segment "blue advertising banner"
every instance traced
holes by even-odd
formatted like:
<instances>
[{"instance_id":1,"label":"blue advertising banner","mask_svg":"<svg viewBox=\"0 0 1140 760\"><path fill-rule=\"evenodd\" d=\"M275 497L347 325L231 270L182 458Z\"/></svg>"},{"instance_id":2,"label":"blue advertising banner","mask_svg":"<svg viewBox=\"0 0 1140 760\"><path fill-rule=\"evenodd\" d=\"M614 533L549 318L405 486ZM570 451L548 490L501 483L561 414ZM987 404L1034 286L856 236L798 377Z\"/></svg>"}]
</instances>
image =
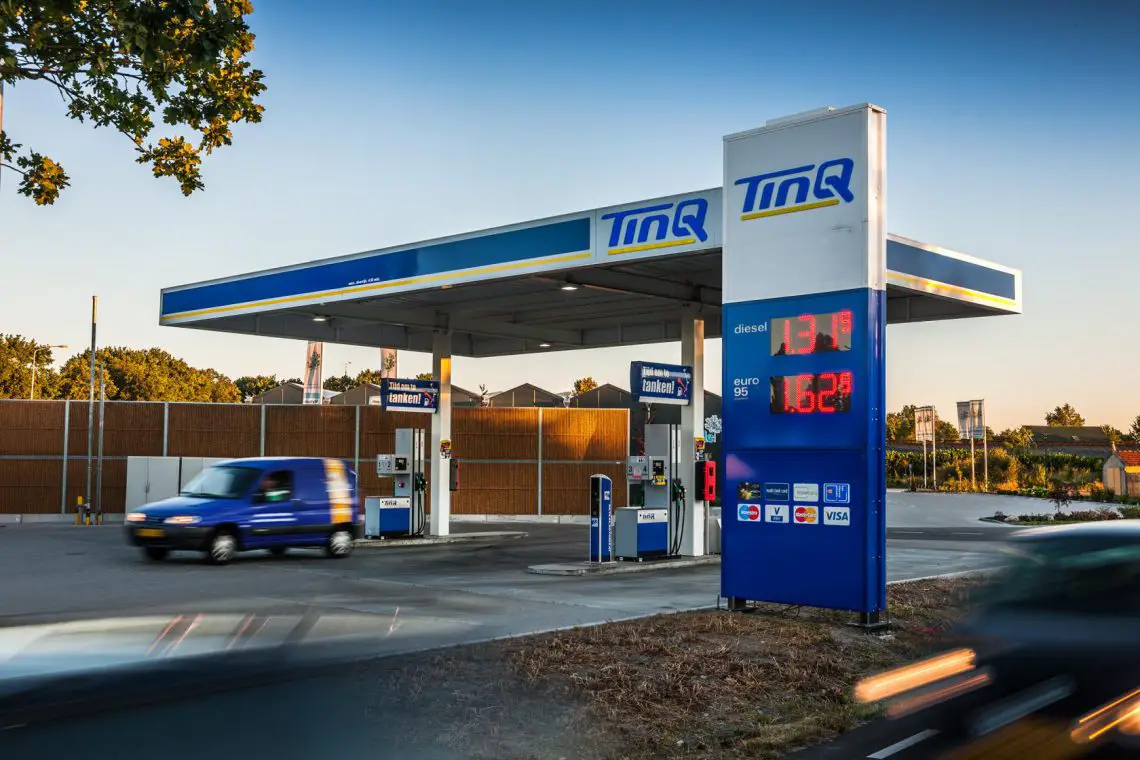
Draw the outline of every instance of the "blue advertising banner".
<instances>
[{"instance_id":1,"label":"blue advertising banner","mask_svg":"<svg viewBox=\"0 0 1140 760\"><path fill-rule=\"evenodd\" d=\"M395 411L404 411L434 414L438 407L439 385L437 381L429 380L382 378L381 383L381 404L383 408Z\"/></svg>"},{"instance_id":2,"label":"blue advertising banner","mask_svg":"<svg viewBox=\"0 0 1140 760\"><path fill-rule=\"evenodd\" d=\"M630 380L631 394L635 402L674 405L686 405L690 403L692 384L692 368L688 366L643 362L632 362Z\"/></svg>"}]
</instances>

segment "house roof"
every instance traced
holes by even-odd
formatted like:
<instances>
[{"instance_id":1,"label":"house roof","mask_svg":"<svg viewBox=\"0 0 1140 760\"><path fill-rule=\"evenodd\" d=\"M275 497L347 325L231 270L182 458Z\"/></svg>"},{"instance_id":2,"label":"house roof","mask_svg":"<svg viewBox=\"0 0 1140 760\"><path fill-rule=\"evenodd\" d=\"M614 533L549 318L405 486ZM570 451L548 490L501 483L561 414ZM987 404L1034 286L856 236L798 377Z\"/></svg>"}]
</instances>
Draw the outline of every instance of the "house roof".
<instances>
[{"instance_id":1,"label":"house roof","mask_svg":"<svg viewBox=\"0 0 1140 760\"><path fill-rule=\"evenodd\" d=\"M1114 453L1121 459L1125 466L1130 467L1140 467L1140 450L1118 450Z\"/></svg>"},{"instance_id":2,"label":"house roof","mask_svg":"<svg viewBox=\"0 0 1140 760\"><path fill-rule=\"evenodd\" d=\"M537 395L543 395L551 399L561 398L558 394L541 388L529 383L523 383L519 385L493 394L492 398L503 396L507 394L525 392Z\"/></svg>"},{"instance_id":3,"label":"house roof","mask_svg":"<svg viewBox=\"0 0 1140 760\"><path fill-rule=\"evenodd\" d=\"M1108 445L1111 441L1101 428L1096 426L1027 426L1033 435L1035 443L1088 443Z\"/></svg>"}]
</instances>

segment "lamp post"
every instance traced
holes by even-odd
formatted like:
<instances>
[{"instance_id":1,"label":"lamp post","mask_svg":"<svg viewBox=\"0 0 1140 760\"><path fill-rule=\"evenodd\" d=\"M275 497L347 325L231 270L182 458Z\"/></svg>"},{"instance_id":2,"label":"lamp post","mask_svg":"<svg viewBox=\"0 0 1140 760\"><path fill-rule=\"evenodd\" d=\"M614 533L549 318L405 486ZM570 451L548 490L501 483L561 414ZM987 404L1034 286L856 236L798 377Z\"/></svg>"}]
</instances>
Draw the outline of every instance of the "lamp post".
<instances>
[{"instance_id":1,"label":"lamp post","mask_svg":"<svg viewBox=\"0 0 1140 760\"><path fill-rule=\"evenodd\" d=\"M36 374L38 353L44 350L57 349L66 349L68 345L59 344L57 345L46 345L36 346L33 350L33 355L31 367L31 378L29 400L34 400Z\"/></svg>"}]
</instances>

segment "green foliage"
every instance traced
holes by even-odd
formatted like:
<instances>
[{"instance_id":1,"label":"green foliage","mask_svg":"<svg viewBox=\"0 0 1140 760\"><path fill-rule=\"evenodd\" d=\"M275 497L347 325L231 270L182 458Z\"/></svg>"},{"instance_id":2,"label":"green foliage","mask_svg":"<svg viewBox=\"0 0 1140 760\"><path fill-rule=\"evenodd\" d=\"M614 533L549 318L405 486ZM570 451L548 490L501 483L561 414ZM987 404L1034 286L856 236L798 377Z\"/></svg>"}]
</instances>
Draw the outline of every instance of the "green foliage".
<instances>
[{"instance_id":1,"label":"green foliage","mask_svg":"<svg viewBox=\"0 0 1140 760\"><path fill-rule=\"evenodd\" d=\"M937 442L953 442L961 440L959 429L955 424L938 418L936 413L935 437Z\"/></svg>"},{"instance_id":2,"label":"green foliage","mask_svg":"<svg viewBox=\"0 0 1140 760\"><path fill-rule=\"evenodd\" d=\"M1025 426L1007 429L1001 432L997 437L1015 449L1028 449L1033 445L1034 441L1032 430Z\"/></svg>"},{"instance_id":3,"label":"green foliage","mask_svg":"<svg viewBox=\"0 0 1140 760\"><path fill-rule=\"evenodd\" d=\"M346 374L338 377L330 377L325 380L322 387L326 390L342 393L357 386L355 379Z\"/></svg>"},{"instance_id":4,"label":"green foliage","mask_svg":"<svg viewBox=\"0 0 1140 760\"><path fill-rule=\"evenodd\" d=\"M575 380L573 384L573 396L578 396L584 393L592 390L598 387L598 383L590 375L582 378Z\"/></svg>"},{"instance_id":5,"label":"green foliage","mask_svg":"<svg viewBox=\"0 0 1140 760\"><path fill-rule=\"evenodd\" d=\"M242 402L246 402L251 399L267 391L280 385L276 375L269 375L243 376L234 381L238 389Z\"/></svg>"},{"instance_id":6,"label":"green foliage","mask_svg":"<svg viewBox=\"0 0 1140 760\"><path fill-rule=\"evenodd\" d=\"M1045 414L1045 421L1048 426L1057 427L1077 427L1085 425L1085 419L1070 404L1066 403Z\"/></svg>"},{"instance_id":7,"label":"green foliage","mask_svg":"<svg viewBox=\"0 0 1140 760\"><path fill-rule=\"evenodd\" d=\"M905 405L898 413L888 413L886 417L886 439L891 442L911 442L916 440L915 417L915 405ZM948 442L961 440L957 426L950 422L940 419L935 410L935 434L937 442Z\"/></svg>"},{"instance_id":8,"label":"green foliage","mask_svg":"<svg viewBox=\"0 0 1140 760\"><path fill-rule=\"evenodd\" d=\"M1137 415L1132 422L1129 429L1129 436L1132 441L1140 442L1140 415Z\"/></svg>"},{"instance_id":9,"label":"green foliage","mask_svg":"<svg viewBox=\"0 0 1140 760\"><path fill-rule=\"evenodd\" d=\"M380 385L382 377L382 370L365 369L356 376L354 383L357 385L367 384Z\"/></svg>"},{"instance_id":10,"label":"green foliage","mask_svg":"<svg viewBox=\"0 0 1140 760\"><path fill-rule=\"evenodd\" d=\"M1074 484L1060 476L1056 476L1051 479L1049 489L1049 499L1053 501L1055 507L1058 512L1070 503L1075 494Z\"/></svg>"},{"instance_id":11,"label":"green foliage","mask_svg":"<svg viewBox=\"0 0 1140 760\"><path fill-rule=\"evenodd\" d=\"M294 377L283 381L283 385L289 383L299 385L304 385L303 381L299 377Z\"/></svg>"},{"instance_id":12,"label":"green foliage","mask_svg":"<svg viewBox=\"0 0 1140 760\"><path fill-rule=\"evenodd\" d=\"M63 100L69 118L118 131L132 143L138 163L150 166L154 177L174 177L185 196L204 187L201 177L201 157L233 142L233 124L261 122L263 108L255 99L264 92L263 75L246 60L255 43L245 17L254 12L250 0L60 0L35 2L0 1L0 80L9 85L38 82L53 86ZM59 163L0 134L0 155L5 166L23 175L18 191L41 205L52 205L71 180ZM171 128L171 135L152 140L156 114Z\"/></svg>"},{"instance_id":13,"label":"green foliage","mask_svg":"<svg viewBox=\"0 0 1140 760\"><path fill-rule=\"evenodd\" d=\"M1121 519L1121 515L1117 510L1105 507L1086 510L1072 510L1067 513L1061 513L1057 515L1056 520L1063 520L1081 522L1115 520Z\"/></svg>"},{"instance_id":14,"label":"green foliage","mask_svg":"<svg viewBox=\"0 0 1140 760\"><path fill-rule=\"evenodd\" d=\"M1124 433L1111 425L1106 424L1099 426L1109 440L1113 443L1119 443L1124 437Z\"/></svg>"},{"instance_id":15,"label":"green foliage","mask_svg":"<svg viewBox=\"0 0 1140 760\"><path fill-rule=\"evenodd\" d=\"M429 371L424 373L418 373L415 377L415 379L420 380L433 380L433 375Z\"/></svg>"},{"instance_id":16,"label":"green foliage","mask_svg":"<svg viewBox=\"0 0 1140 760\"><path fill-rule=\"evenodd\" d=\"M990 450L990 481L995 490L1047 497L1051 481L1055 476L1070 481L1075 489L1099 480L1103 464L1102 457L1061 453L1044 453L1024 451L1012 452L1000 445ZM970 490L970 452L967 448L938 449L937 455L939 490L954 491ZM895 485L910 485L912 475L921 483L923 464L921 451L902 451L890 449L886 454L887 480ZM975 452L975 465L979 490L983 487L984 455L979 447ZM933 457L927 452L927 473L932 475Z\"/></svg>"},{"instance_id":17,"label":"green foliage","mask_svg":"<svg viewBox=\"0 0 1140 760\"><path fill-rule=\"evenodd\" d=\"M914 405L906 405L897 413L888 413L886 419L886 437L888 441L893 442L913 441L915 437Z\"/></svg>"},{"instance_id":18,"label":"green foliage","mask_svg":"<svg viewBox=\"0 0 1140 760\"><path fill-rule=\"evenodd\" d=\"M1140 506L1121 506L1116 508L1124 519L1140 519Z\"/></svg>"},{"instance_id":19,"label":"green foliage","mask_svg":"<svg viewBox=\"0 0 1140 760\"><path fill-rule=\"evenodd\" d=\"M105 367L106 399L111 400L211 402L220 403L237 403L242 399L237 384L213 369L198 369L158 348L140 350L121 347L110 347L97 351L97 360L102 360ZM68 359L61 369L58 398L87 399L90 379L90 351L86 350Z\"/></svg>"},{"instance_id":20,"label":"green foliage","mask_svg":"<svg viewBox=\"0 0 1140 760\"><path fill-rule=\"evenodd\" d=\"M33 356L36 364L36 398L53 398L58 384L58 375L52 367L53 361L52 349L19 335L0 335L0 398L28 398L31 390Z\"/></svg>"}]
</instances>

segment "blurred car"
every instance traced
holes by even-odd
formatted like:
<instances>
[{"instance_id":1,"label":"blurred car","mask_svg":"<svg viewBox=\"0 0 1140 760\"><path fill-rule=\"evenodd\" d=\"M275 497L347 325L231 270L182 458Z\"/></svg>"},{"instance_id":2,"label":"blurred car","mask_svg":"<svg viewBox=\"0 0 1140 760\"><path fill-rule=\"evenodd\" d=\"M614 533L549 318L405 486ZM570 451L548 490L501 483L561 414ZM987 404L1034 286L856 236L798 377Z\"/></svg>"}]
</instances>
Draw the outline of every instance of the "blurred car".
<instances>
[{"instance_id":1,"label":"blurred car","mask_svg":"<svg viewBox=\"0 0 1140 760\"><path fill-rule=\"evenodd\" d=\"M1140 749L1140 593L1140 520L1119 520L1025 530L1010 536L1012 563L973 597L974 607L953 631L953 648L919 662L861 681L855 695L862 702L885 701L888 716L913 718L924 726L959 737L965 744L981 746L992 737L1032 727L1036 747L1070 748L1079 755Z\"/></svg>"},{"instance_id":2,"label":"blurred car","mask_svg":"<svg viewBox=\"0 0 1140 760\"><path fill-rule=\"evenodd\" d=\"M358 505L355 473L340 460L324 458L252 458L231 460L203 470L175 497L149 504L125 516L125 528L128 542L141 548L148 559L160 561L174 550L203 551L215 564L226 564L240 551L265 549L280 556L290 547L324 547L329 557L348 557L361 530L361 515Z\"/></svg>"}]
</instances>

